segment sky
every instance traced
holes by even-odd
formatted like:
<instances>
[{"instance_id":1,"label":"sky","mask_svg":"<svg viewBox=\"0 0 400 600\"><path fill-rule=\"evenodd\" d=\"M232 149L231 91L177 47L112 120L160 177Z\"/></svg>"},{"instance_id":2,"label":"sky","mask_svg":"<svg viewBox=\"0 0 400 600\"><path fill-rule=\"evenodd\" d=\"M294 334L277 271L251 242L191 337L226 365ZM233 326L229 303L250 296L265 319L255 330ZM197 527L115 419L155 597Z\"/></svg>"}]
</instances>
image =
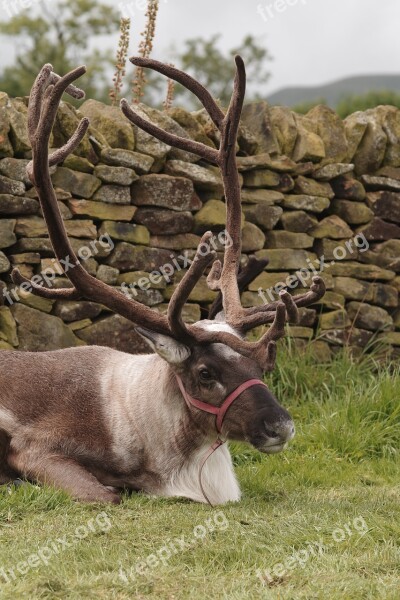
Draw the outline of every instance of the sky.
<instances>
[{"instance_id":1,"label":"sky","mask_svg":"<svg viewBox=\"0 0 400 600\"><path fill-rule=\"evenodd\" d=\"M216 33L222 33L220 44L222 49L228 50L240 43L246 34L254 34L274 58L267 66L272 75L262 91L267 95L283 87L321 84L352 75L364 74L400 74L400 0L291 0L160 0L160 6L153 57L163 61L171 58L171 44L175 45L178 51L185 39L202 36L207 38ZM145 0L105 0L126 16L131 16L132 40L130 51L134 55L144 23ZM11 62L15 43L0 36L0 68ZM38 8L40 0L0 0L0 20L7 20L7 3L17 7L26 5ZM117 36L101 39L101 45L116 49Z\"/></svg>"}]
</instances>

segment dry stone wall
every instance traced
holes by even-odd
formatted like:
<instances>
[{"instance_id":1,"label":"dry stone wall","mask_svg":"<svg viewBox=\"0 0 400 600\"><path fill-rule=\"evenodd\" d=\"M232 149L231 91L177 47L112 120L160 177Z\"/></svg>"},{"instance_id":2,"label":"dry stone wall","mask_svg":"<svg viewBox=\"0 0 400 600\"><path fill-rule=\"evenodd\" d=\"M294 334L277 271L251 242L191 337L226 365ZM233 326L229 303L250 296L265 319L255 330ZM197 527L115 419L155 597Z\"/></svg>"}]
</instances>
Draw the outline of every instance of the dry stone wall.
<instances>
[{"instance_id":1,"label":"dry stone wall","mask_svg":"<svg viewBox=\"0 0 400 600\"><path fill-rule=\"evenodd\" d=\"M395 360L400 354L400 111L388 105L353 115L342 121L331 109L319 105L304 116L262 101L245 105L237 148L243 200L243 265L249 254L269 258L269 264L242 295L243 305L250 306L270 301L284 284L296 294L308 287L312 273L322 270L328 291L324 299L313 307L301 310L301 323L289 329L295 343L303 348L311 339L316 356L324 360L344 344L359 350L380 341ZM185 257L192 258L202 232L212 228L219 245L226 217L220 172L190 153L174 149L132 126L118 109L88 99L77 112L70 104L62 102L54 128L52 146L59 147L71 136L82 114L88 116L92 124L77 150L58 167L52 169L52 177L67 233L89 272L107 284L124 288L135 298L158 311L166 311L168 300L182 275ZM53 254L35 191L25 173L31 150L26 131L27 98L10 99L5 93L0 94L0 349L41 350L98 343L134 353L148 350L129 322L96 303L85 301L53 301L42 299L12 285L9 272L15 266L41 284L59 287L69 285ZM218 134L205 111L190 113L175 107L163 113L140 104L139 113L172 133L217 147ZM202 278L184 312L188 322L199 320L215 297Z\"/></svg>"}]
</instances>

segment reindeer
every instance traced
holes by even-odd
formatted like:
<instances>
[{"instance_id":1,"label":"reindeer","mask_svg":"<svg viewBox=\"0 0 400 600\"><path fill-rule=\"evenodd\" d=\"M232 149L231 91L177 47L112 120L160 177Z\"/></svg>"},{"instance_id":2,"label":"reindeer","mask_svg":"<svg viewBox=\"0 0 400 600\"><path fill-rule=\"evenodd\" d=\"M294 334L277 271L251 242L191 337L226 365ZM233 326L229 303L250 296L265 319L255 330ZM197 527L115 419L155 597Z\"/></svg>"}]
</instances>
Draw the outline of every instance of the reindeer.
<instances>
[{"instance_id":1,"label":"reindeer","mask_svg":"<svg viewBox=\"0 0 400 600\"><path fill-rule=\"evenodd\" d=\"M294 297L282 290L279 300L270 304L246 309L240 305L240 284L257 265L238 276L241 251L241 209L240 186L235 154L235 146L245 91L245 69L242 59L237 55L233 95L225 114L207 90L189 75L171 66L151 59L131 58L133 65L150 68L182 84L197 96L220 133L220 144L218 149L168 133L141 117L122 99L121 108L126 117L140 128L170 145L194 153L220 168L223 180L227 213L225 227L232 243L224 248L224 261L217 260L215 251L204 254L199 248L210 241L211 231L204 234L193 261L172 296L166 316L156 312L88 274L73 251L63 224L48 168L59 163L79 145L90 123L84 117L67 144L48 155L49 138L63 92L79 98L85 94L72 83L86 72L82 65L61 78L53 72L51 65L44 65L29 94L28 131L33 153L27 172L37 191L53 248L58 260L67 257L74 266L67 271L72 287L63 289L45 288L28 280L15 268L11 275L16 285L28 284L37 296L55 299L86 299L100 303L136 324L136 330L148 343L154 353L133 355L98 346L81 347L48 352L2 352L0 359L0 483L8 482L19 476L64 490L79 501L120 503L120 489L128 489L165 497L182 497L215 505L240 499L240 491L225 439L246 441L265 454L282 451L294 435L293 421L262 380L264 372L273 370L276 356L276 341L285 335L285 321L298 322L298 307L314 304L326 291L322 279L316 276L309 291ZM208 285L218 293L224 311L189 326L182 320L182 309L195 285L209 266ZM246 332L265 324L271 325L257 342L245 340Z\"/></svg>"}]
</instances>

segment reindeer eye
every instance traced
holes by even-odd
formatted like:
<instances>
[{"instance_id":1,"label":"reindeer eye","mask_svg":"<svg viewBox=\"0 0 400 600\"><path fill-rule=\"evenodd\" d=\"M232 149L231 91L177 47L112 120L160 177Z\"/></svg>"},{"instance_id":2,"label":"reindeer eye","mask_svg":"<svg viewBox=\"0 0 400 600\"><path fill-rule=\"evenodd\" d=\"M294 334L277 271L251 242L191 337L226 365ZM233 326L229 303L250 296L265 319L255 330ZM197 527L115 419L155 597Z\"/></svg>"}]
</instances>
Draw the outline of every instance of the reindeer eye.
<instances>
[{"instance_id":1,"label":"reindeer eye","mask_svg":"<svg viewBox=\"0 0 400 600\"><path fill-rule=\"evenodd\" d=\"M200 369L199 374L200 380L205 382L209 382L212 378L212 376L209 370L204 368L202 369Z\"/></svg>"}]
</instances>

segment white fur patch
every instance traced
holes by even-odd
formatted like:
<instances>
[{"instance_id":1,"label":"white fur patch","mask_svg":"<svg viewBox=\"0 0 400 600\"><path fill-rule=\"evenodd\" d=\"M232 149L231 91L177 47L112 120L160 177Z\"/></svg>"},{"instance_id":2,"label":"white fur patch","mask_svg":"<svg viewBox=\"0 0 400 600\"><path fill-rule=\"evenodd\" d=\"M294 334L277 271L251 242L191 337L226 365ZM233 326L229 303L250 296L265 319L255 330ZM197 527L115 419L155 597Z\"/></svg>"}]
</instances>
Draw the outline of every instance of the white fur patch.
<instances>
[{"instance_id":1,"label":"white fur patch","mask_svg":"<svg viewBox=\"0 0 400 600\"><path fill-rule=\"evenodd\" d=\"M204 330L212 332L222 332L229 333L237 337L241 337L238 334L231 326L224 322L219 322L208 320L204 320L197 323L195 325ZM225 358L229 360L236 359L242 359L242 356L227 345L217 343L219 344L213 344L218 347L218 352Z\"/></svg>"},{"instance_id":2,"label":"white fur patch","mask_svg":"<svg viewBox=\"0 0 400 600\"><path fill-rule=\"evenodd\" d=\"M228 360L242 360L242 355L241 355L231 348L230 347L223 344L214 344L216 345L218 349L218 353Z\"/></svg>"},{"instance_id":3,"label":"white fur patch","mask_svg":"<svg viewBox=\"0 0 400 600\"><path fill-rule=\"evenodd\" d=\"M223 504L230 501L239 501L241 497L240 489L233 468L231 455L225 444L214 452L207 460L202 471L202 485L210 501L214 505ZM188 463L180 470L174 473L169 484L162 490L161 495L177 497L185 497L198 502L208 503L201 490L199 480L199 472L203 459L209 447L208 445L202 447L194 456L192 460Z\"/></svg>"},{"instance_id":4,"label":"white fur patch","mask_svg":"<svg viewBox=\"0 0 400 600\"><path fill-rule=\"evenodd\" d=\"M216 332L217 331L229 333L238 337L240 337L236 331L229 325L225 322L220 322L209 320L203 320L196 323L195 326L204 330L208 331L212 331Z\"/></svg>"},{"instance_id":5,"label":"white fur patch","mask_svg":"<svg viewBox=\"0 0 400 600\"><path fill-rule=\"evenodd\" d=\"M112 453L124 470L135 466L135 453L131 449L136 446L138 453L145 444L148 432L152 433L152 425L151 421L145 426L149 402L154 401L160 408L160 412L164 412L164 405L161 388L158 393L151 389L153 385L157 385L160 370L166 369L166 363L159 360L156 354L132 356L118 353L114 355L114 361L110 359L107 366L102 373L100 380L106 420L113 441ZM148 367L152 368L150 373Z\"/></svg>"},{"instance_id":6,"label":"white fur patch","mask_svg":"<svg viewBox=\"0 0 400 600\"><path fill-rule=\"evenodd\" d=\"M2 429L8 433L11 434L14 432L18 425L18 422L13 413L7 409L0 407L0 429Z\"/></svg>"}]
</instances>

